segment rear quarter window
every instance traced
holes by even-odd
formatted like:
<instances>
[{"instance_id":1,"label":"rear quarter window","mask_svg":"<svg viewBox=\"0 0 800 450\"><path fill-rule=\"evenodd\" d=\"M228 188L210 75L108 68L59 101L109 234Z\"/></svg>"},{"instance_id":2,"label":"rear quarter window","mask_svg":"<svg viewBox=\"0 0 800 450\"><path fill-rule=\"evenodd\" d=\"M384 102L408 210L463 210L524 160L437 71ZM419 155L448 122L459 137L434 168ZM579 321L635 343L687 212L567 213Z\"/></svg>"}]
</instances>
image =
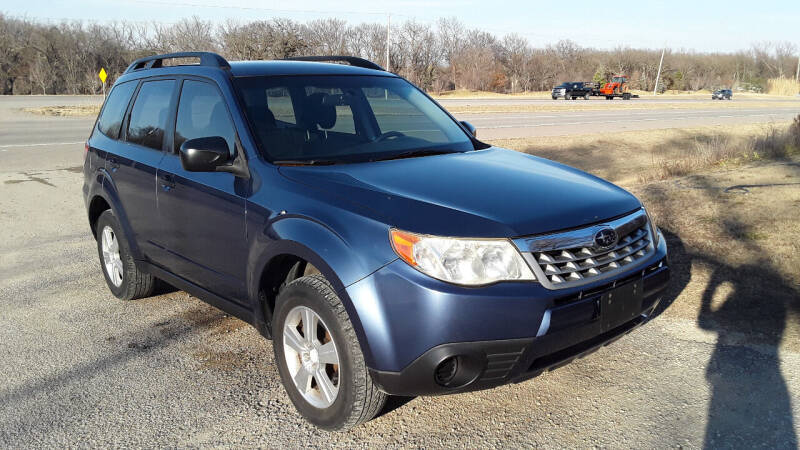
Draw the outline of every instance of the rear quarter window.
<instances>
[{"instance_id":1,"label":"rear quarter window","mask_svg":"<svg viewBox=\"0 0 800 450\"><path fill-rule=\"evenodd\" d=\"M106 101L98 121L98 128L100 132L109 137L114 139L118 139L124 116L131 98L133 92L138 84L135 80L115 85L110 93Z\"/></svg>"}]
</instances>

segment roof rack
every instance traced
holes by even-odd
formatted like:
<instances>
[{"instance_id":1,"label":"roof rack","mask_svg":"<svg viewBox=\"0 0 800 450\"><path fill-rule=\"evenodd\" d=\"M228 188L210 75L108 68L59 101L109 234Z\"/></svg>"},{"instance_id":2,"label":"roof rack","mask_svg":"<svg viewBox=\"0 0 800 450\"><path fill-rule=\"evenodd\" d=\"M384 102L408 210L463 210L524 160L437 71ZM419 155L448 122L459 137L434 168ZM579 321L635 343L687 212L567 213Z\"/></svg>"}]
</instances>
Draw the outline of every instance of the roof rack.
<instances>
[{"instance_id":1,"label":"roof rack","mask_svg":"<svg viewBox=\"0 0 800 450\"><path fill-rule=\"evenodd\" d=\"M352 66L360 67L374 70L385 71L381 66L371 61L359 57L349 56L334 55L332 56L301 56L284 58L285 60L304 61L318 62L337 61L346 62Z\"/></svg>"},{"instance_id":2,"label":"roof rack","mask_svg":"<svg viewBox=\"0 0 800 450\"><path fill-rule=\"evenodd\" d=\"M230 66L226 59L216 53L208 52L176 52L178 53L161 54L138 59L131 63L124 73L127 73L139 70L163 67L163 62L165 59L188 58L199 58L201 66L206 66L215 67L223 69L230 69Z\"/></svg>"}]
</instances>

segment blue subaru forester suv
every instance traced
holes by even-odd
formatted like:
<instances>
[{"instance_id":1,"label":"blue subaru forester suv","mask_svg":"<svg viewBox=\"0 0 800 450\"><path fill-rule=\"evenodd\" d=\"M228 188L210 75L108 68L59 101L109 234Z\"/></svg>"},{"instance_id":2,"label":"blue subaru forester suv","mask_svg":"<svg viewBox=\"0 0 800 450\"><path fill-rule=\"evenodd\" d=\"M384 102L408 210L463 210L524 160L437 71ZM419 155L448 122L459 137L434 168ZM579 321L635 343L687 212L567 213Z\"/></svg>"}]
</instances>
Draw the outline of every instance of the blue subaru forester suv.
<instances>
[{"instance_id":1,"label":"blue subaru forester suv","mask_svg":"<svg viewBox=\"0 0 800 450\"><path fill-rule=\"evenodd\" d=\"M229 63L214 53L189 52L149 57L135 61L114 84L86 145L83 193L105 280L114 296L127 300L151 295L157 279L182 289L246 321L273 341L275 361L289 397L304 418L324 429L345 429L371 419L381 410L388 395L431 395L470 391L525 380L595 350L640 325L652 314L669 279L666 243L637 198L622 189L586 173L543 159L479 142L473 126L456 120L416 86L368 61L351 57L308 57L292 60Z\"/></svg>"}]
</instances>

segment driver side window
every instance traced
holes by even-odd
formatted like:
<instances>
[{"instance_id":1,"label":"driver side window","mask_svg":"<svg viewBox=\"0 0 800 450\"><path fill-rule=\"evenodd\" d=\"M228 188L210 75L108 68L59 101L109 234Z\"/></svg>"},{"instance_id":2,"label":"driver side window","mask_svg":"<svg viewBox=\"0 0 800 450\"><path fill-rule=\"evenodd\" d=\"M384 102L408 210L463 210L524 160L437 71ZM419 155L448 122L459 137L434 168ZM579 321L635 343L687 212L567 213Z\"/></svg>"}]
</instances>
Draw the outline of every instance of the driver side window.
<instances>
[{"instance_id":1,"label":"driver side window","mask_svg":"<svg viewBox=\"0 0 800 450\"><path fill-rule=\"evenodd\" d=\"M181 145L187 140L196 138L218 136L224 138L228 144L229 151L233 157L235 145L235 130L224 101L216 87L210 83L193 80L184 80L178 108L174 141L174 149L177 153Z\"/></svg>"}]
</instances>

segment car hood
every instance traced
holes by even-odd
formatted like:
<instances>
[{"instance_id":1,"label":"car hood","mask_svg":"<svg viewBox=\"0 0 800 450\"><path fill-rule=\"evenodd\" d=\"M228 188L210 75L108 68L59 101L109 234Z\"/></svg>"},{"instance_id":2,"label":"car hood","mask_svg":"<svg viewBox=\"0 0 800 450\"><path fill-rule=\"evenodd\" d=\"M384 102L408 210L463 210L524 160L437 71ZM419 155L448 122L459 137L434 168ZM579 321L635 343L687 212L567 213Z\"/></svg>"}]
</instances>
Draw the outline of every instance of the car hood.
<instances>
[{"instance_id":1,"label":"car hood","mask_svg":"<svg viewBox=\"0 0 800 450\"><path fill-rule=\"evenodd\" d=\"M550 232L594 223L629 212L641 206L640 202L628 192L608 182L578 170L544 159L505 149L491 148L484 150L376 162L325 166L281 166L279 172L289 179L317 190L336 194L351 202L360 204L363 210L374 212L375 219L385 221L388 225L414 232L439 235L473 237L513 237Z\"/></svg>"}]
</instances>

